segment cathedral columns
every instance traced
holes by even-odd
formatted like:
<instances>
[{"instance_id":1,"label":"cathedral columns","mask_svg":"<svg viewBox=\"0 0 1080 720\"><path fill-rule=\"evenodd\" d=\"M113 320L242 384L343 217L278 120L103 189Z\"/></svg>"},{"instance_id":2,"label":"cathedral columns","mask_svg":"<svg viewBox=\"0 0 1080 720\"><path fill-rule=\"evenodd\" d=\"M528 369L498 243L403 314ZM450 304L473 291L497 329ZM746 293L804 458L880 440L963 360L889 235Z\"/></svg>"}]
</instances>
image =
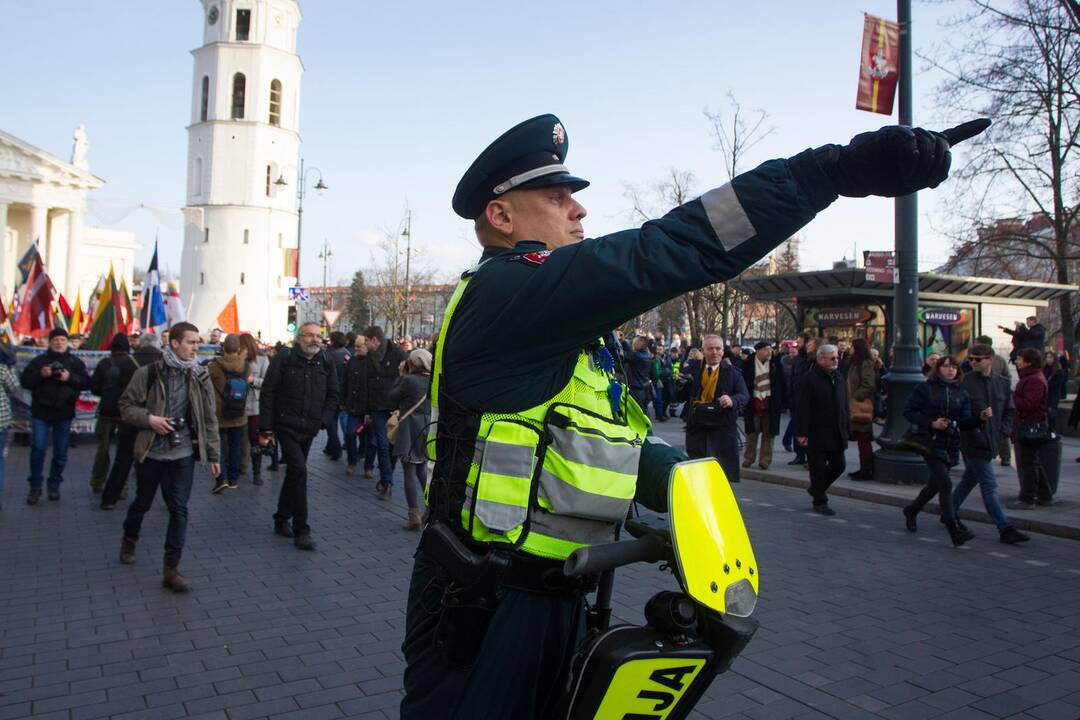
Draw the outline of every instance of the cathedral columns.
<instances>
[{"instance_id":1,"label":"cathedral columns","mask_svg":"<svg viewBox=\"0 0 1080 720\"><path fill-rule=\"evenodd\" d=\"M40 205L32 204L30 208L30 235L28 239L27 248L32 244L37 243L39 252L45 260L46 259L47 249L47 242L48 208Z\"/></svg>"},{"instance_id":2,"label":"cathedral columns","mask_svg":"<svg viewBox=\"0 0 1080 720\"><path fill-rule=\"evenodd\" d=\"M68 295L69 302L74 302L74 297L77 293L79 279L76 261L82 250L82 237L83 211L79 209L72 209L68 216L68 238L66 271L63 279Z\"/></svg>"}]
</instances>

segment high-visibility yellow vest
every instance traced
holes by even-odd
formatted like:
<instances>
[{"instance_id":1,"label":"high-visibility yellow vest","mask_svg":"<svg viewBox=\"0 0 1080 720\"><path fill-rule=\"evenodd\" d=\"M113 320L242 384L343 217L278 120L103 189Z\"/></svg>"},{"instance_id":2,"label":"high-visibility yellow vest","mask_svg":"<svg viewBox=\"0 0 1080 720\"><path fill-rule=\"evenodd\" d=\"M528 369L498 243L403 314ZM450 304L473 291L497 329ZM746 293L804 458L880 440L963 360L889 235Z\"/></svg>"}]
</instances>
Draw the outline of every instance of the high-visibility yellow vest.
<instances>
[{"instance_id":1,"label":"high-visibility yellow vest","mask_svg":"<svg viewBox=\"0 0 1080 720\"><path fill-rule=\"evenodd\" d=\"M598 364L592 353L582 349L569 382L550 399L534 407L511 413L482 413L471 464L466 478L465 501L461 513L461 527L477 542L514 546L534 556L563 560L577 547L612 541L615 524L625 518L635 493L641 448L651 422L623 386L619 394L619 411L614 411L611 392L614 376ZM435 457L442 370L442 353L457 305L477 267L462 277L446 309L436 350L431 390L432 422L428 437L429 457Z\"/></svg>"}]
</instances>

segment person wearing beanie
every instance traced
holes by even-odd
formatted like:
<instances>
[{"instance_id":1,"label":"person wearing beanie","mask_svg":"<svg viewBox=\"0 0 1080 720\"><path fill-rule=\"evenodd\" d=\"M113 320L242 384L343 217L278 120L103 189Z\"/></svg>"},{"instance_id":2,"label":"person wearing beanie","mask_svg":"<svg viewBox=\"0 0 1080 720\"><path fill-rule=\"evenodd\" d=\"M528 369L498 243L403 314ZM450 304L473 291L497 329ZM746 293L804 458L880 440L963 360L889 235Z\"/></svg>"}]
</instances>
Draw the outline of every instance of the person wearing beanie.
<instances>
[{"instance_id":1,"label":"person wearing beanie","mask_svg":"<svg viewBox=\"0 0 1080 720\"><path fill-rule=\"evenodd\" d=\"M46 450L51 433L53 446L53 453L48 480L48 499L54 501L60 500L59 487L63 480L62 474L66 465L71 425L75 412L75 405L80 393L89 387L89 378L84 363L69 351L67 330L55 328L48 334L48 349L31 360L20 374L21 386L31 391L31 449L29 483L30 487L26 502L31 506L38 503L45 480L43 476Z\"/></svg>"},{"instance_id":2,"label":"person wearing beanie","mask_svg":"<svg viewBox=\"0 0 1080 720\"><path fill-rule=\"evenodd\" d=\"M109 472L110 460L109 452L112 440L120 425L119 399L138 366L130 354L131 347L128 335L119 332L112 338L109 357L103 359L97 364L90 380L90 391L99 398L95 428L97 448L90 476L90 485L94 494L101 494ZM106 504L103 497L102 509L111 509L115 501Z\"/></svg>"}]
</instances>

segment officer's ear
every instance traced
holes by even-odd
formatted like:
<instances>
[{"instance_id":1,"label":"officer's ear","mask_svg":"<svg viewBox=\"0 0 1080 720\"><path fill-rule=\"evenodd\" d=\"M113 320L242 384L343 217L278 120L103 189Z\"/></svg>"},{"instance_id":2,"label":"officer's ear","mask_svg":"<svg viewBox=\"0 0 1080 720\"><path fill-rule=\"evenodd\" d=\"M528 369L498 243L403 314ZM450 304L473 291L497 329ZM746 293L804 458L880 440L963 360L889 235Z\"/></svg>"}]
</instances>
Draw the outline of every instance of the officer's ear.
<instances>
[{"instance_id":1,"label":"officer's ear","mask_svg":"<svg viewBox=\"0 0 1080 720\"><path fill-rule=\"evenodd\" d=\"M500 198L489 202L481 216L477 220L477 232L482 242L485 236L481 235L481 230L486 230L495 236L493 240L505 242L513 233L512 204L508 199Z\"/></svg>"}]
</instances>

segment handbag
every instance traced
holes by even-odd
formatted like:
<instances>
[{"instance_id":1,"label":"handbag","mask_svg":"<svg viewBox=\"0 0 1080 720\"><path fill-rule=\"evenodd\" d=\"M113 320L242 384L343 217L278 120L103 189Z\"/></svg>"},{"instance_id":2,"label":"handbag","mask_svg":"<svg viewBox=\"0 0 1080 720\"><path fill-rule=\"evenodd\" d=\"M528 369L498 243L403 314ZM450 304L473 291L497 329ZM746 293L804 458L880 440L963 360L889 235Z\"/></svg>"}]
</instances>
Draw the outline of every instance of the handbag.
<instances>
[{"instance_id":1,"label":"handbag","mask_svg":"<svg viewBox=\"0 0 1080 720\"><path fill-rule=\"evenodd\" d=\"M1035 422L1023 422L1019 424L1017 431L1017 439L1022 442L1033 443L1045 442L1051 439L1051 435L1048 423L1045 421L1039 421Z\"/></svg>"},{"instance_id":2,"label":"handbag","mask_svg":"<svg viewBox=\"0 0 1080 720\"><path fill-rule=\"evenodd\" d=\"M905 433L900 440L900 444L922 455L931 455L933 451L933 435L931 431L917 426L911 426Z\"/></svg>"},{"instance_id":3,"label":"handbag","mask_svg":"<svg viewBox=\"0 0 1080 720\"><path fill-rule=\"evenodd\" d=\"M386 427L386 432L389 443L394 444L401 422L408 418L427 398L426 393L410 408L404 414L400 414L396 409L387 420Z\"/></svg>"},{"instance_id":4,"label":"handbag","mask_svg":"<svg viewBox=\"0 0 1080 720\"><path fill-rule=\"evenodd\" d=\"M849 403L850 415L851 422L866 424L873 422L874 405L871 397L864 400L851 399Z\"/></svg>"}]
</instances>

